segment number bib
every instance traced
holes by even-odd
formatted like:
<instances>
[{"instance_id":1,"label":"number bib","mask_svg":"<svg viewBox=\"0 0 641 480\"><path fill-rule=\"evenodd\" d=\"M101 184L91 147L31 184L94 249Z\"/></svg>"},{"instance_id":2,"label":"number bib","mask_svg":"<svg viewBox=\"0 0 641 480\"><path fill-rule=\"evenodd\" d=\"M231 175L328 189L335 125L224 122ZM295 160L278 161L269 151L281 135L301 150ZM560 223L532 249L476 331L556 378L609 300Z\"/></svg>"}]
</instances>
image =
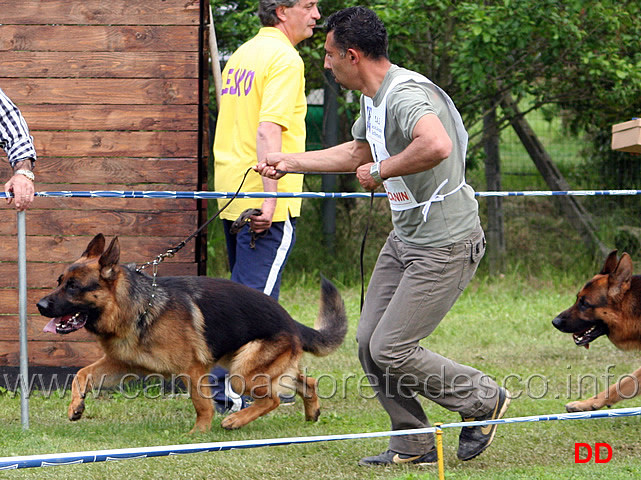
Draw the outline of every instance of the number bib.
<instances>
[{"instance_id":1,"label":"number bib","mask_svg":"<svg viewBox=\"0 0 641 480\"><path fill-rule=\"evenodd\" d=\"M390 157L386 147L385 134L386 110L387 95L398 85L411 80L419 82L432 84L439 90L447 101L451 113L455 115L457 131L461 140L464 154L467 146L467 133L464 129L460 115L447 95L429 80L421 75L414 73L406 75L401 75L393 79L387 89L383 98L378 107L374 106L372 98L364 96L366 119L366 138L370 147L374 161L378 163ZM390 208L394 211L403 211L423 206L423 217L426 222L432 202L442 201L445 197L455 193L465 185L465 180L453 190L445 194L439 194L439 192L449 180L444 180L435 190L429 200L418 203L402 176L386 178L383 183L390 204Z\"/></svg>"}]
</instances>

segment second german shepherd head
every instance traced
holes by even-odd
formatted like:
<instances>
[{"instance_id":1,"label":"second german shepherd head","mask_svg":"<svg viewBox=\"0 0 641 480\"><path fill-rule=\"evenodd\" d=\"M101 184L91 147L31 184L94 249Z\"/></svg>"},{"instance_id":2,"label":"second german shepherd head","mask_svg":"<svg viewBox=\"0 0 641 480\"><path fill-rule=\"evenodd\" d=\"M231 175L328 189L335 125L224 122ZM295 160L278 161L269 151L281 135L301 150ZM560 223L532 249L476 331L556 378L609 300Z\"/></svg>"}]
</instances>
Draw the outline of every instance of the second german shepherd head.
<instances>
[{"instance_id":1,"label":"second german shepherd head","mask_svg":"<svg viewBox=\"0 0 641 480\"><path fill-rule=\"evenodd\" d=\"M551 323L562 332L573 334L575 345L589 347L590 342L603 335L607 335L610 341L622 350L632 350L641 349L641 277L632 275L633 267L631 257L625 252L617 261L617 251L615 250L609 254L600 273L587 282L579 292L575 304L558 315Z\"/></svg>"}]
</instances>

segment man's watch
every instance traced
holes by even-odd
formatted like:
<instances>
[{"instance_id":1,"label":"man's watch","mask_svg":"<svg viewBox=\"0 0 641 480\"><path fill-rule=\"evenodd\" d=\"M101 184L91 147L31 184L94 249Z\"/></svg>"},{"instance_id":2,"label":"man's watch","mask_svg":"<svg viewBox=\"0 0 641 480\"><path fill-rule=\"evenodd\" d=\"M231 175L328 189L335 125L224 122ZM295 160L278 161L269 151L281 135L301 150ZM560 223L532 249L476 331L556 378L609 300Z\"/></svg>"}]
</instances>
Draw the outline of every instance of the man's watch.
<instances>
[{"instance_id":1,"label":"man's watch","mask_svg":"<svg viewBox=\"0 0 641 480\"><path fill-rule=\"evenodd\" d=\"M378 162L374 162L372 166L370 168L370 174L374 180L378 183L383 183L383 179L381 178L380 171L380 163Z\"/></svg>"},{"instance_id":2,"label":"man's watch","mask_svg":"<svg viewBox=\"0 0 641 480\"><path fill-rule=\"evenodd\" d=\"M35 177L34 173L30 170L24 169L20 169L16 171L15 170L14 175L23 175L32 181L35 181Z\"/></svg>"}]
</instances>

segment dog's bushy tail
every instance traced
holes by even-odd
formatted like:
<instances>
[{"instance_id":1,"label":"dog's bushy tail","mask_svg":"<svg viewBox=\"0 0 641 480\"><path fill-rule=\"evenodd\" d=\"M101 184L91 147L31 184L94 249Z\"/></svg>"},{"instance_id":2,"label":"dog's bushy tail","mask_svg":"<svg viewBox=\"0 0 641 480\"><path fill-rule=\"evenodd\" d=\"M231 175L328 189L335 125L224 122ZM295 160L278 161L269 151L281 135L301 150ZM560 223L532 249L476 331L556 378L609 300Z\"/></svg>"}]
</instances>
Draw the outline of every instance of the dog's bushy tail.
<instances>
[{"instance_id":1,"label":"dog's bushy tail","mask_svg":"<svg viewBox=\"0 0 641 480\"><path fill-rule=\"evenodd\" d=\"M344 303L342 298L336 287L326 278L322 276L321 287L321 300L319 312L313 329L302 324L298 324L303 345L303 350L318 356L324 356L329 354L336 350L342 343L346 335L348 326Z\"/></svg>"}]
</instances>

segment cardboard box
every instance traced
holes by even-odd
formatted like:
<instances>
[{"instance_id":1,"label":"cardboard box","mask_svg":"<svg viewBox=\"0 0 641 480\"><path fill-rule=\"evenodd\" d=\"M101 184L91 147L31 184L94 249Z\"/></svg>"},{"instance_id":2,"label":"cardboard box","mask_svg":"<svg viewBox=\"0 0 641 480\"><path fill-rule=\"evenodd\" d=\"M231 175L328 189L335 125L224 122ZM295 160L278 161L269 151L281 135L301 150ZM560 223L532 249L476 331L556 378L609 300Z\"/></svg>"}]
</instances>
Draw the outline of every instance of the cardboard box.
<instances>
[{"instance_id":1,"label":"cardboard box","mask_svg":"<svg viewBox=\"0 0 641 480\"><path fill-rule=\"evenodd\" d=\"M637 153L641 153L641 119L637 118L630 121L618 124L612 126L612 136L611 149L619 151Z\"/></svg>"}]
</instances>

